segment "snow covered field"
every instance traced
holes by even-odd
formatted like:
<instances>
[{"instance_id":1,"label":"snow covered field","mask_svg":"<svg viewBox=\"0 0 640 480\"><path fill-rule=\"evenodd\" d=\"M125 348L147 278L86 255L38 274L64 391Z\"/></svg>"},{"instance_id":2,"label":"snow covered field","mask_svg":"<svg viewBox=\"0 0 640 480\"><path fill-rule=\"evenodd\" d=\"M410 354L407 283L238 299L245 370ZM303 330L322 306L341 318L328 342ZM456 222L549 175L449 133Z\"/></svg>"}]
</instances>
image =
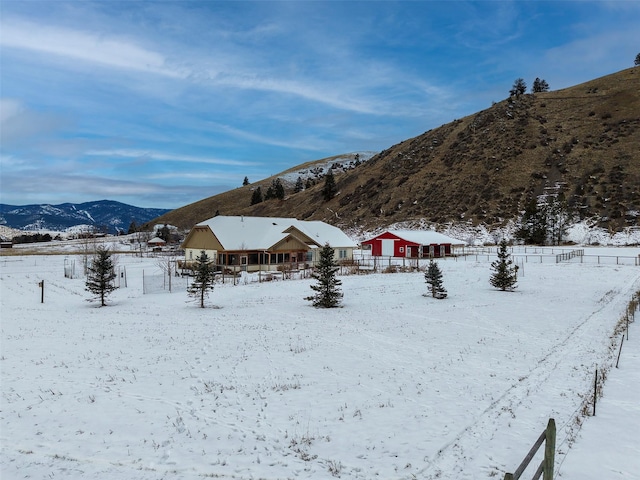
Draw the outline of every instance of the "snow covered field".
<instances>
[{"instance_id":1,"label":"snow covered field","mask_svg":"<svg viewBox=\"0 0 640 480\"><path fill-rule=\"evenodd\" d=\"M552 416L558 425L556 476L561 478L598 459L594 449L612 439L599 439L582 450L576 420L592 392L594 369L614 365L619 340L610 338L632 295L640 289L640 266L587 263L524 263L516 292L499 292L489 286L489 262L441 260L447 300L424 298L426 287L422 273L375 274L343 277L344 308L318 311L305 301L311 280L303 280L217 286L210 298L210 308L201 309L183 292L142 295L142 271L157 269L156 260L120 255L117 262L127 270L127 287L115 291L104 309L88 302L83 280L63 277L64 256L0 256L1 347L0 476L4 479L31 478L106 479L214 478L245 479L325 478L366 479L502 479L505 471L513 472ZM600 254L637 256L638 249L599 250ZM615 465L628 479L637 473L630 462ZM40 303L39 281L45 280L45 303ZM640 453L640 447L631 444L630 454ZM636 340L623 348L638 350Z\"/></svg>"}]
</instances>

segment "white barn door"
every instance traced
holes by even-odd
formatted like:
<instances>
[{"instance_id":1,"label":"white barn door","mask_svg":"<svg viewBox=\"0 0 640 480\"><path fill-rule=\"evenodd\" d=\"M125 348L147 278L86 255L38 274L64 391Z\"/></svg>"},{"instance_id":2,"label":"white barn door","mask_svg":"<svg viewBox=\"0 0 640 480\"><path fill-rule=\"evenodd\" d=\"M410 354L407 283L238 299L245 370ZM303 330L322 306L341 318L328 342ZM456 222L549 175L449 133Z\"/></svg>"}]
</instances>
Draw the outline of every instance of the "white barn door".
<instances>
[{"instance_id":1,"label":"white barn door","mask_svg":"<svg viewBox=\"0 0 640 480\"><path fill-rule=\"evenodd\" d=\"M383 239L381 240L382 244L382 256L393 256L394 254L394 240L392 239Z\"/></svg>"}]
</instances>

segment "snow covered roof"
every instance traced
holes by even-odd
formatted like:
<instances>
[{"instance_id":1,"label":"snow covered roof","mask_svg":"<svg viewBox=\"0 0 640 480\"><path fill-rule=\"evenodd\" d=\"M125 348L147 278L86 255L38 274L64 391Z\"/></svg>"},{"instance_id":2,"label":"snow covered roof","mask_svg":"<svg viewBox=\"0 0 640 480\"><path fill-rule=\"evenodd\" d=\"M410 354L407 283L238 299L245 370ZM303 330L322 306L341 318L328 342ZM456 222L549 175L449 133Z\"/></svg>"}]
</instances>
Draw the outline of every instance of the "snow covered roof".
<instances>
[{"instance_id":1,"label":"snow covered roof","mask_svg":"<svg viewBox=\"0 0 640 480\"><path fill-rule=\"evenodd\" d=\"M422 245L441 244L461 245L465 245L465 242L455 239L434 231L420 230L388 230L389 233L408 241Z\"/></svg>"},{"instance_id":2,"label":"snow covered roof","mask_svg":"<svg viewBox=\"0 0 640 480\"><path fill-rule=\"evenodd\" d=\"M257 250L266 249L276 244L291 235L287 230L293 227L301 232L318 245L323 245L327 243L333 247L357 247L356 243L352 240L338 228L320 221L303 221L292 218L233 216L217 216L196 225L197 226L208 226L216 236L225 250Z\"/></svg>"},{"instance_id":3,"label":"snow covered roof","mask_svg":"<svg viewBox=\"0 0 640 480\"><path fill-rule=\"evenodd\" d=\"M157 237L151 238L153 239L148 240L147 244L164 244L166 243L164 239L161 238L156 236Z\"/></svg>"}]
</instances>

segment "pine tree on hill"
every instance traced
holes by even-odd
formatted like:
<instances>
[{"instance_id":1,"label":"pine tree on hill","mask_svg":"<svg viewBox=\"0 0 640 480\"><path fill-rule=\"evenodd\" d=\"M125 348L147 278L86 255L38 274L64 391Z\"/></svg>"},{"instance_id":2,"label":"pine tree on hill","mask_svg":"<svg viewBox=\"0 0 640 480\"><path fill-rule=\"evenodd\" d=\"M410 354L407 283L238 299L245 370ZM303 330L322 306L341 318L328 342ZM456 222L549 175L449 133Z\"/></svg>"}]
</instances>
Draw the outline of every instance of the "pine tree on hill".
<instances>
[{"instance_id":1,"label":"pine tree on hill","mask_svg":"<svg viewBox=\"0 0 640 480\"><path fill-rule=\"evenodd\" d=\"M517 271L518 267L514 265L510 255L507 250L507 243L504 239L499 243L498 255L498 259L491 264L491 268L493 271L490 281L491 285L503 291L511 291L516 288L517 278Z\"/></svg>"},{"instance_id":2,"label":"pine tree on hill","mask_svg":"<svg viewBox=\"0 0 640 480\"><path fill-rule=\"evenodd\" d=\"M431 259L427 269L425 272L425 280L428 285L428 291L431 296L435 298L440 299L446 298L448 292L444 288L442 282L442 273L439 267L437 262Z\"/></svg>"},{"instance_id":3,"label":"pine tree on hill","mask_svg":"<svg viewBox=\"0 0 640 480\"><path fill-rule=\"evenodd\" d=\"M324 186L322 190L322 194L325 201L331 200L337 193L337 189L334 177L331 168L325 176L325 182Z\"/></svg>"},{"instance_id":4,"label":"pine tree on hill","mask_svg":"<svg viewBox=\"0 0 640 480\"><path fill-rule=\"evenodd\" d=\"M251 205L254 205L262 202L263 200L261 189L262 188L258 187L253 191L251 201Z\"/></svg>"},{"instance_id":5,"label":"pine tree on hill","mask_svg":"<svg viewBox=\"0 0 640 480\"><path fill-rule=\"evenodd\" d=\"M545 92L549 91L549 86L547 82L543 79L536 77L536 78L533 83L532 88L532 93L538 93Z\"/></svg>"},{"instance_id":6,"label":"pine tree on hill","mask_svg":"<svg viewBox=\"0 0 640 480\"><path fill-rule=\"evenodd\" d=\"M208 256L205 251L201 251L201 254L196 258L193 270L195 275L193 280L187 291L190 296L198 300L201 308L205 307L204 299L208 297L209 291L212 291L214 287L213 283L215 274L214 268L211 264Z\"/></svg>"},{"instance_id":7,"label":"pine tree on hill","mask_svg":"<svg viewBox=\"0 0 640 480\"><path fill-rule=\"evenodd\" d=\"M106 297L117 288L113 282L116 277L114 266L109 249L103 246L99 246L93 258L87 268L86 290L95 296L89 301L100 300L102 306L106 306Z\"/></svg>"},{"instance_id":8,"label":"pine tree on hill","mask_svg":"<svg viewBox=\"0 0 640 480\"><path fill-rule=\"evenodd\" d=\"M334 258L334 249L328 244L325 245L320 252L320 259L312 276L318 283L309 287L317 293L304 299L314 302L313 306L317 308L331 308L339 306L343 295L340 289L341 281L335 277L338 270L338 266Z\"/></svg>"},{"instance_id":9,"label":"pine tree on hill","mask_svg":"<svg viewBox=\"0 0 640 480\"><path fill-rule=\"evenodd\" d=\"M515 96L517 97L525 93L527 88L526 83L522 78L519 78L515 80L511 90L510 91L510 96Z\"/></svg>"},{"instance_id":10,"label":"pine tree on hill","mask_svg":"<svg viewBox=\"0 0 640 480\"><path fill-rule=\"evenodd\" d=\"M273 185L274 189L274 195L276 199L283 200L285 197L285 191L284 186L281 181L279 177L274 181Z\"/></svg>"}]
</instances>

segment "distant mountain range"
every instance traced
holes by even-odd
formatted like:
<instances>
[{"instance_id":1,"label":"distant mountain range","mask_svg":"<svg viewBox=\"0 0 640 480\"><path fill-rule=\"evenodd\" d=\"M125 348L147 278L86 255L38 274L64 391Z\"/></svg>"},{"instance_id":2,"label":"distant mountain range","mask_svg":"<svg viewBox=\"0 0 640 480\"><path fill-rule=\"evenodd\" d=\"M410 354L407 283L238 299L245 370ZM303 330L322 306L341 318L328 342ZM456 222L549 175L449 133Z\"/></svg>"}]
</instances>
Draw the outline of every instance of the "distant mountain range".
<instances>
[{"instance_id":1,"label":"distant mountain range","mask_svg":"<svg viewBox=\"0 0 640 480\"><path fill-rule=\"evenodd\" d=\"M141 208L110 200L103 200L78 204L66 203L55 205L43 204L19 206L0 204L0 225L21 230L42 230L63 231L75 226L86 225L107 233L127 232L132 222L142 225L168 212L168 209Z\"/></svg>"}]
</instances>

